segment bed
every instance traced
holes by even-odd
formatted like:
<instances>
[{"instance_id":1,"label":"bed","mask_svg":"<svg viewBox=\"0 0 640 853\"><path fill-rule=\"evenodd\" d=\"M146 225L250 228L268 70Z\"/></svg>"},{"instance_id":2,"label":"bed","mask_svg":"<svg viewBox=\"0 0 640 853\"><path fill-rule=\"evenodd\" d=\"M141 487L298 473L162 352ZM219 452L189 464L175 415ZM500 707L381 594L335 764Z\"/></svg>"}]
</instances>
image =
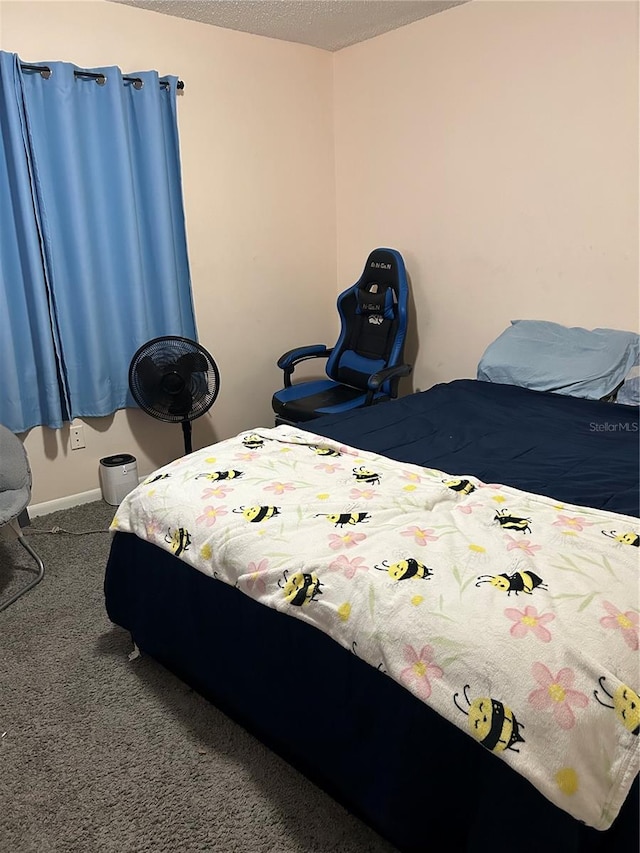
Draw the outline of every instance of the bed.
<instances>
[{"instance_id":1,"label":"bed","mask_svg":"<svg viewBox=\"0 0 640 853\"><path fill-rule=\"evenodd\" d=\"M106 608L111 621L129 632L136 645L195 688L403 851L601 851L638 849L639 690L638 631L639 454L638 408L476 380L457 380L380 405L341 416L320 418L307 427L256 428L160 468L127 497L116 513L105 581Z\"/></svg>"}]
</instances>

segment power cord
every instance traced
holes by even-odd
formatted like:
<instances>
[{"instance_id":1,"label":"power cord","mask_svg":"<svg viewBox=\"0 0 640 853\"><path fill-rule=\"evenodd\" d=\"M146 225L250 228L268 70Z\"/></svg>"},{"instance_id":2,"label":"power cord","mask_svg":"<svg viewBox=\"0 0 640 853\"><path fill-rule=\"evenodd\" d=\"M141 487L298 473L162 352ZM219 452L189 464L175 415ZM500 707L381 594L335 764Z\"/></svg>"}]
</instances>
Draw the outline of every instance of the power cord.
<instances>
[{"instance_id":1,"label":"power cord","mask_svg":"<svg viewBox=\"0 0 640 853\"><path fill-rule=\"evenodd\" d=\"M31 527L22 528L23 535L38 534L65 534L79 536L100 533L107 533L111 531L108 529L101 529L81 531L71 531L54 525L50 530Z\"/></svg>"}]
</instances>

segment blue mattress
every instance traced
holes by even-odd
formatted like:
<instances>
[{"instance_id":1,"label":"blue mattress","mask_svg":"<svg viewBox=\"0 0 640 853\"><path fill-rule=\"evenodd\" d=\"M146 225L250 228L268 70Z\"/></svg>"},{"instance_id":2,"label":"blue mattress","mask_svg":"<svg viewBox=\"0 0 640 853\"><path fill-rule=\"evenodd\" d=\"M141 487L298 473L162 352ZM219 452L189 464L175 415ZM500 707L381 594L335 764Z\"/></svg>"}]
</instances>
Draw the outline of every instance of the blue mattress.
<instances>
[{"instance_id":1,"label":"blue mattress","mask_svg":"<svg viewBox=\"0 0 640 853\"><path fill-rule=\"evenodd\" d=\"M453 475L471 474L488 483L500 483L567 502L634 516L639 516L638 470L640 466L638 408L547 393L473 380L456 380L388 403L338 416L327 416L306 425L312 431L362 449L373 451L403 461L439 469Z\"/></svg>"},{"instance_id":2,"label":"blue mattress","mask_svg":"<svg viewBox=\"0 0 640 853\"><path fill-rule=\"evenodd\" d=\"M105 605L112 621L129 631L139 648L185 680L377 830L404 853L431 853L437 849L460 853L538 853L543 850L583 853L638 850L638 780L612 828L604 834L586 827L552 805L523 778L400 686L311 626L255 602L236 589L202 574L168 553L130 534L115 534L105 576ZM313 431L338 441L405 461L555 497L562 501L638 516L638 409L462 379L392 402L340 416L328 416L313 422ZM315 733L313 737L299 737L299 731ZM306 673L307 677L291 678L289 673Z\"/></svg>"}]
</instances>

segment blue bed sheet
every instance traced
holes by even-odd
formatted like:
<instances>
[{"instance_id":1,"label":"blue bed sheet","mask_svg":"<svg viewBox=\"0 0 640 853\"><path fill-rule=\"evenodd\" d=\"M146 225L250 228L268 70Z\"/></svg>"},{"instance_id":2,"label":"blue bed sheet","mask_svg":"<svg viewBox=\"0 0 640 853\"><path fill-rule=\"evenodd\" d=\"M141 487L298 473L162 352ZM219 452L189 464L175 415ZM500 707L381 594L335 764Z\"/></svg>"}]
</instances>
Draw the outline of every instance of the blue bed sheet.
<instances>
[{"instance_id":1,"label":"blue bed sheet","mask_svg":"<svg viewBox=\"0 0 640 853\"><path fill-rule=\"evenodd\" d=\"M639 516L639 408L528 390L515 386L460 379L386 403L339 416L327 416L301 426L344 443L418 465L440 469L452 475L472 474L487 483L500 483L567 502L635 516Z\"/></svg>"}]
</instances>

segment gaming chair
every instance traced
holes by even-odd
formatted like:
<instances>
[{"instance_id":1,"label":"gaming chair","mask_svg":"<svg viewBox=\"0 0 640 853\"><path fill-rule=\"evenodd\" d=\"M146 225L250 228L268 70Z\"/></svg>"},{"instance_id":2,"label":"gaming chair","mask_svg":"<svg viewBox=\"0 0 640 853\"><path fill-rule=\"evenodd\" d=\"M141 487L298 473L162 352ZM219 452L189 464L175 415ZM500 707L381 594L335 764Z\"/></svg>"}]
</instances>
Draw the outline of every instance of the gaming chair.
<instances>
[{"instance_id":1,"label":"gaming chair","mask_svg":"<svg viewBox=\"0 0 640 853\"><path fill-rule=\"evenodd\" d=\"M284 372L284 387L273 395L272 402L276 424L299 424L327 414L335 414L374 404L397 397L399 379L410 374L412 367L402 362L407 325L408 283L403 258L397 250L386 248L378 248L371 252L358 281L338 296L337 306L341 322L340 336L333 348L318 344L292 349L281 356L277 364ZM327 357L325 371L328 378L292 384L291 377L297 364L307 359Z\"/></svg>"}]
</instances>

